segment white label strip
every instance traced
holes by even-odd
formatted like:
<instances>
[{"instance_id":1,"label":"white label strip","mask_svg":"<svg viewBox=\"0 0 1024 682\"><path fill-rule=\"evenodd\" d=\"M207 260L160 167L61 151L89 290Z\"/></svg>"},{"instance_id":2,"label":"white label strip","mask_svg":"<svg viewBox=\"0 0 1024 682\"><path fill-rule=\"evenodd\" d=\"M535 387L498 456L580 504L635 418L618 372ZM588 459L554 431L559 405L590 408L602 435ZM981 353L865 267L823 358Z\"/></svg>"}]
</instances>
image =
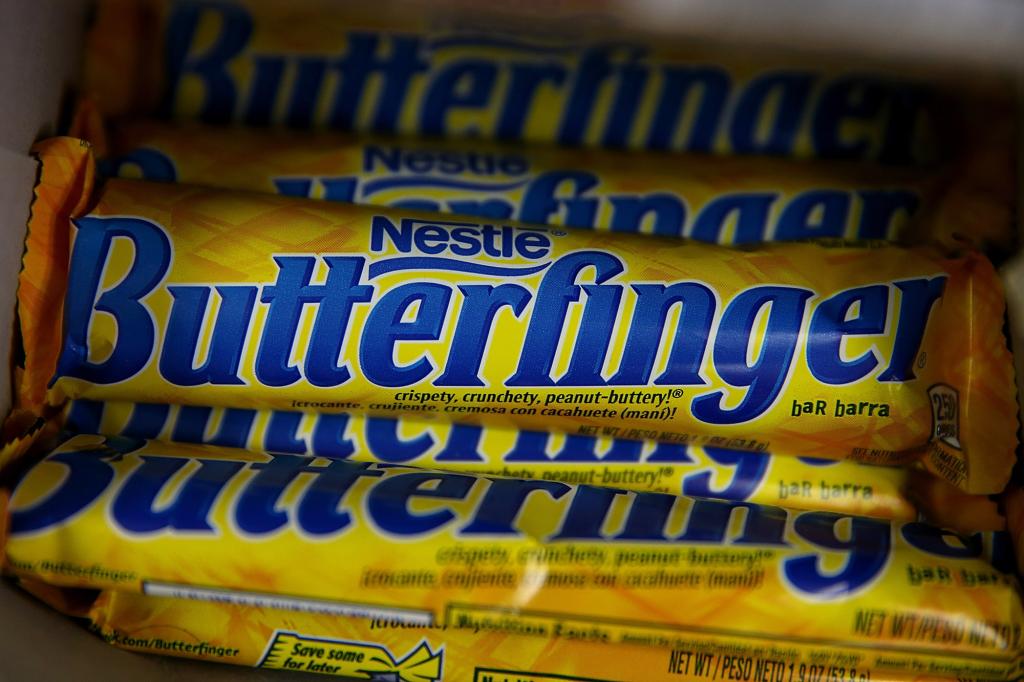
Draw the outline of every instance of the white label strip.
<instances>
[{"instance_id":1,"label":"white label strip","mask_svg":"<svg viewBox=\"0 0 1024 682\"><path fill-rule=\"evenodd\" d=\"M433 613L429 611L367 605L309 598L291 597L276 594L201 587L181 584L146 581L143 586L143 592L151 596L224 603L292 611L350 617L397 620L410 625L429 626L434 622Z\"/></svg>"}]
</instances>

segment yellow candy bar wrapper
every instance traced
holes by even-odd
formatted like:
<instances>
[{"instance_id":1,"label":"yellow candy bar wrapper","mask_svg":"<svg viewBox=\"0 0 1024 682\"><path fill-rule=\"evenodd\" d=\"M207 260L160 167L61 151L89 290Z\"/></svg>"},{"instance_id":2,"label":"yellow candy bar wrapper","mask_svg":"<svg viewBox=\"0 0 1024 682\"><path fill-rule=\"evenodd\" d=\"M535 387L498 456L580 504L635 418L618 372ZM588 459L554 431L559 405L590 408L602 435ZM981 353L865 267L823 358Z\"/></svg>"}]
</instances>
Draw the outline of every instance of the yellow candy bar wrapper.
<instances>
[{"instance_id":1,"label":"yellow candy bar wrapper","mask_svg":"<svg viewBox=\"0 0 1024 682\"><path fill-rule=\"evenodd\" d=\"M15 409L10 412L0 425L0 487L17 475L25 462L30 460L33 453L50 449L60 442L60 420L56 419L47 421L28 410Z\"/></svg>"},{"instance_id":2,"label":"yellow candy bar wrapper","mask_svg":"<svg viewBox=\"0 0 1024 682\"><path fill-rule=\"evenodd\" d=\"M817 664L791 663L790 644L723 653L705 645L695 636L689 648L662 649L640 646L603 644L566 638L547 640L506 633L411 627L381 619L369 620L212 602L199 602L108 591L100 594L88 614L93 630L111 644L128 650L264 668L314 672L357 680L404 682L692 682L718 678L735 682L892 682L933 681L945 670L941 662L916 673L901 674L856 667L857 663Z\"/></svg>"},{"instance_id":3,"label":"yellow candy bar wrapper","mask_svg":"<svg viewBox=\"0 0 1024 682\"><path fill-rule=\"evenodd\" d=\"M794 665L820 663L905 672L938 668L958 675L1008 680L1021 672L1024 616L1015 578L986 562L981 541L919 522L908 523L758 505L538 481L479 477L396 466L129 439L77 435L28 472L11 495L6 563L13 573L59 586L104 589L350 617L388 619L411 625L665 648L691 648L695 640L720 653L773 646L790 648Z\"/></svg>"},{"instance_id":4,"label":"yellow candy bar wrapper","mask_svg":"<svg viewBox=\"0 0 1024 682\"><path fill-rule=\"evenodd\" d=\"M32 579L21 579L18 585L53 608L88 622L91 629L111 645L131 651L251 667L321 673L352 680L399 682L634 682L691 682L720 678L737 682L919 682L947 679L948 667L938 660L921 672L903 674L857 667L862 659L853 656L840 663L792 663L794 645L738 649L722 652L695 636L688 649L602 643L568 638L547 639L501 632L413 626L387 619L367 619L229 603L158 597L127 592L59 588ZM961 676L958 682L973 682Z\"/></svg>"},{"instance_id":5,"label":"yellow candy bar wrapper","mask_svg":"<svg viewBox=\"0 0 1024 682\"><path fill-rule=\"evenodd\" d=\"M887 239L936 238L953 245L962 238L961 209L972 204L979 229L968 237L982 245L1009 232L1010 215L998 216L991 196L957 190L963 185L928 173L825 162L808 163L779 159L630 153L427 140L358 139L335 133L300 133L144 122L115 125L102 168L106 175L276 193L329 200L475 215L492 219L682 237L721 244L816 238Z\"/></svg>"},{"instance_id":6,"label":"yellow candy bar wrapper","mask_svg":"<svg viewBox=\"0 0 1024 682\"><path fill-rule=\"evenodd\" d=\"M918 512L919 518L935 525L946 527L962 532L987 531L999 531L1007 529L1007 515L997 495L971 495L922 469L911 469L907 473L903 488L906 498Z\"/></svg>"},{"instance_id":7,"label":"yellow candy bar wrapper","mask_svg":"<svg viewBox=\"0 0 1024 682\"><path fill-rule=\"evenodd\" d=\"M535 20L526 22L495 7L474 7L483 18L384 1L368 9L351 3L251 0L227 2L108 0L101 3L88 41L84 88L109 115L137 114L216 123L543 142L567 145L871 160L895 164L924 163L950 156L951 149L970 136L958 103L928 83L865 71L862 61L847 65L808 60L806 55L717 48L680 41L651 42L626 35L591 3L545 3ZM984 117L989 130L1014 114L1007 105L1009 115ZM986 84L985 91L1005 92L1012 82Z\"/></svg>"},{"instance_id":8,"label":"yellow candy bar wrapper","mask_svg":"<svg viewBox=\"0 0 1024 682\"><path fill-rule=\"evenodd\" d=\"M407 464L439 470L590 485L611 486L641 492L660 492L902 520L918 519L966 533L1005 530L1007 518L994 496L970 495L923 469L864 465L852 461L791 457L723 448L498 428L414 418L367 417L361 414L255 410L146 403L104 403L78 399L69 403L61 425L70 432L236 447L262 452L310 455L356 461Z\"/></svg>"},{"instance_id":9,"label":"yellow candy bar wrapper","mask_svg":"<svg viewBox=\"0 0 1024 682\"><path fill-rule=\"evenodd\" d=\"M181 1L103 0L86 44L85 87L104 112L286 127L558 143L562 145L885 161L888 165L940 161L956 178L928 189L920 212L930 235L1012 252L1016 189L1016 110L1010 81L975 82L977 96L966 100L960 83L951 96L943 87L865 72L861 63L845 66L788 56L674 43L653 45L625 37L620 21L609 21L593 3L544 5L535 20L522 22L522 6L509 17L496 6L472 8L483 18L438 12L391 2L376 3L369 13L356 5L304 0L251 0L221 4ZM712 166L728 173L728 185L753 186L743 206L752 214L777 213L790 197L784 194L768 208L769 196L780 187L793 190L809 172L825 196L823 222L833 228L847 210L856 222L859 209L901 212L908 188L901 179L890 196L873 193L889 172L847 200L834 192L846 188L851 178L830 168L777 171L767 187L756 187L760 166L731 173L728 164ZM632 223L637 209L630 200L641 186L623 177L621 205L611 204L622 222ZM585 205L566 206L564 220L589 223ZM308 189L318 194L345 193L345 187L330 181L321 189L314 178ZM691 229L699 239L720 218L713 211ZM687 163L686 174L721 181L701 160L699 172ZM219 186L245 171L214 171ZM210 150L233 146L229 140L216 138ZM662 213L669 211L659 194L650 198ZM302 171L287 189L301 192ZM939 222L922 216L937 204ZM573 156L576 167L597 159ZM242 151L251 165L261 154ZM699 216L693 204L687 205L690 220ZM747 223L737 236L758 230ZM374 186L375 204L386 197Z\"/></svg>"},{"instance_id":10,"label":"yellow candy bar wrapper","mask_svg":"<svg viewBox=\"0 0 1024 682\"><path fill-rule=\"evenodd\" d=\"M76 399L68 408L64 425L69 432L238 447L259 452L306 455L362 462L408 465L455 472L621 488L626 490L688 495L911 521L919 516L905 489L910 474L905 468L869 466L847 461L788 457L709 446L697 446L480 426L433 420L365 416L357 414L268 411L155 404L104 403ZM991 525L967 527L972 531L986 529Z\"/></svg>"},{"instance_id":11,"label":"yellow candy bar wrapper","mask_svg":"<svg viewBox=\"0 0 1024 682\"><path fill-rule=\"evenodd\" d=\"M28 406L74 398L264 409L427 416L487 425L856 460L879 465L923 461L928 468L973 494L1002 490L1014 461L1017 411L1010 356L1001 330L1005 306L1001 286L989 261L975 252L949 259L932 250L802 243L770 244L746 251L670 239L535 227L270 195L117 179L93 189L89 149L71 138L55 138L36 147L42 166L18 296L26 360L20 396Z\"/></svg>"}]
</instances>

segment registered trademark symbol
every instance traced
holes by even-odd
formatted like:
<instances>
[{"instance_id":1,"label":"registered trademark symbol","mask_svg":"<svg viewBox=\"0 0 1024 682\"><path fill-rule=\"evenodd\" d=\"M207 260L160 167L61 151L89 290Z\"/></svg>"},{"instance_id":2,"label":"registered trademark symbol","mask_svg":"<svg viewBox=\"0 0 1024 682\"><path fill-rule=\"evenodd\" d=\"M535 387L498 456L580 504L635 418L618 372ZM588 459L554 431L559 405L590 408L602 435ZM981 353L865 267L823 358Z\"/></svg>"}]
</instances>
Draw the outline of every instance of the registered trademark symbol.
<instances>
[{"instance_id":1,"label":"registered trademark symbol","mask_svg":"<svg viewBox=\"0 0 1024 682\"><path fill-rule=\"evenodd\" d=\"M684 394L684 390L679 388L673 390L671 394L673 398L681 398Z\"/></svg>"},{"instance_id":2,"label":"registered trademark symbol","mask_svg":"<svg viewBox=\"0 0 1024 682\"><path fill-rule=\"evenodd\" d=\"M923 352L918 356L916 365L919 370L925 367L927 360L927 352Z\"/></svg>"}]
</instances>

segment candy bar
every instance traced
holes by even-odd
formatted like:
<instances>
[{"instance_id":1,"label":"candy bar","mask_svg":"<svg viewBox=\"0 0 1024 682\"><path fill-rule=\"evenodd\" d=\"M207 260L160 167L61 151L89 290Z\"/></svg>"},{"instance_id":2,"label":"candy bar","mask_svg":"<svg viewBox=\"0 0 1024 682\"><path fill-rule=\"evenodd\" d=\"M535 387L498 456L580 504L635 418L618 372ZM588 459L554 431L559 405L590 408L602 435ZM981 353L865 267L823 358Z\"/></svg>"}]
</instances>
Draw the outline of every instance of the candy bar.
<instances>
[{"instance_id":1,"label":"candy bar","mask_svg":"<svg viewBox=\"0 0 1024 682\"><path fill-rule=\"evenodd\" d=\"M42 165L18 297L26 360L19 394L28 406L72 398L232 407L437 417L459 422L730 448L886 464L919 462L972 494L1001 491L1015 459L1017 414L1010 358L1001 327L1005 305L1000 284L988 259L972 251L953 259L928 249L799 243L766 245L746 251L669 239L534 227L276 196L114 179L95 189L89 150L68 137L40 144Z\"/></svg>"},{"instance_id":2,"label":"candy bar","mask_svg":"<svg viewBox=\"0 0 1024 682\"><path fill-rule=\"evenodd\" d=\"M989 195L958 191L958 184L946 175L836 163L692 155L643 154L547 147L503 146L482 142L359 138L333 133L302 133L134 121L113 127L102 166L106 175L267 192L329 200L474 215L492 219L692 238L705 242L738 243L815 238L883 239L936 237L947 243L961 226L956 219L970 205L978 217L987 216L983 204L994 204ZM1009 231L1009 217L1001 221L991 218L980 236L987 238L1001 223Z\"/></svg>"},{"instance_id":3,"label":"candy bar","mask_svg":"<svg viewBox=\"0 0 1024 682\"><path fill-rule=\"evenodd\" d=\"M70 432L219 445L280 454L297 454L365 462L411 465L455 472L613 487L641 492L656 492L732 500L914 521L918 514L905 489L910 474L905 468L861 465L850 461L788 457L709 446L703 447L603 437L572 435L403 418L369 417L357 414L269 411L156 404L101 403L83 400L71 402L64 425ZM931 480L922 476L917 485L926 489ZM989 526L973 525L970 530L985 529ZM961 506L951 516L962 517Z\"/></svg>"},{"instance_id":4,"label":"candy bar","mask_svg":"<svg viewBox=\"0 0 1024 682\"><path fill-rule=\"evenodd\" d=\"M567 34L536 36L537 24L510 28L508 21L430 22L417 18L399 3L379 3L370 8L304 0L283 4L259 0L225 3L186 1L143 2L101 2L87 48L85 87L110 114L138 113L209 122L455 137L468 136L577 145L874 160L899 164L932 161L950 146L949 104L925 85L852 68L791 57L718 50L676 42L654 46L623 34L621 26L594 27L592 7L544 6L544 21L558 15Z\"/></svg>"},{"instance_id":5,"label":"candy bar","mask_svg":"<svg viewBox=\"0 0 1024 682\"><path fill-rule=\"evenodd\" d=\"M688 650L698 641L705 651L741 655L778 649L796 669L813 664L904 673L933 673L1008 680L1021 673L1023 613L1015 578L986 562L982 536L966 537L919 522L904 523L837 514L538 481L480 477L412 468L93 436L77 436L57 449L23 478L10 499L6 566L17 575L63 587L91 588L349 618L379 619L419 627Z\"/></svg>"}]
</instances>

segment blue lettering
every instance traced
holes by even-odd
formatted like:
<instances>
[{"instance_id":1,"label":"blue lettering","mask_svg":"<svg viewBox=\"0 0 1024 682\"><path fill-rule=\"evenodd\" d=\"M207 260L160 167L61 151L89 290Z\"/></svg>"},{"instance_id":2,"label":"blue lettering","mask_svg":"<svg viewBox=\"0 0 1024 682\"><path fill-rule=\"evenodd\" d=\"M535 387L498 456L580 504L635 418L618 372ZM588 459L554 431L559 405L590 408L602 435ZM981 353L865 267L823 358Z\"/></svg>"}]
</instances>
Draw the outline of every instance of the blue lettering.
<instances>
[{"instance_id":1,"label":"blue lettering","mask_svg":"<svg viewBox=\"0 0 1024 682\"><path fill-rule=\"evenodd\" d=\"M721 389L697 398L691 404L692 413L700 420L712 424L735 424L753 420L765 413L778 398L788 378L796 346L799 339L806 303L813 293L809 290L794 287L762 286L742 292L729 303L721 318L713 351L714 364L721 379L732 386L748 388L739 405L731 409L722 407L727 395ZM754 324L766 308L768 313L760 352L752 365L746 360L754 336Z\"/></svg>"},{"instance_id":2,"label":"blue lettering","mask_svg":"<svg viewBox=\"0 0 1024 682\"><path fill-rule=\"evenodd\" d=\"M100 432L104 409L104 402L83 399L72 400L65 421L65 428L72 433L96 434Z\"/></svg>"},{"instance_id":3,"label":"blue lettering","mask_svg":"<svg viewBox=\"0 0 1024 682\"><path fill-rule=\"evenodd\" d=\"M237 89L227 64L245 49L253 30L252 21L245 9L226 2L197 0L193 2L176 4L170 14L164 36L164 63L166 67L166 88L160 109L163 117L172 117L175 113L175 104L184 80L191 76L199 79L203 87L205 96L198 116L203 120L212 123L227 123L236 115ZM215 41L201 54L193 54L192 50L202 18L207 13L215 15L220 28Z\"/></svg>"},{"instance_id":4,"label":"blue lettering","mask_svg":"<svg viewBox=\"0 0 1024 682\"><path fill-rule=\"evenodd\" d=\"M120 435L142 439L158 439L170 416L170 405L162 404L137 403L133 405L131 415L127 424L122 431Z\"/></svg>"},{"instance_id":5,"label":"blue lettering","mask_svg":"<svg viewBox=\"0 0 1024 682\"><path fill-rule=\"evenodd\" d=\"M599 185L599 179L595 174L584 171L549 171L538 175L528 184L520 204L518 219L527 223L549 224L556 221L552 216L561 213L563 205L565 210L561 222L566 226L592 230L595 224L598 206L598 199L583 196L589 191ZM569 195L556 195L557 191L569 189Z\"/></svg>"},{"instance_id":6,"label":"blue lettering","mask_svg":"<svg viewBox=\"0 0 1024 682\"><path fill-rule=\"evenodd\" d=\"M617 541L634 542L650 541L655 542L667 542L666 525L676 503L681 498L661 493L631 493L633 499L621 531L613 539Z\"/></svg>"},{"instance_id":7,"label":"blue lettering","mask_svg":"<svg viewBox=\"0 0 1024 682\"><path fill-rule=\"evenodd\" d=\"M305 415L301 412L291 411L273 411L270 416L265 430L263 447L268 453L304 455L308 453L308 447L306 442L299 434Z\"/></svg>"},{"instance_id":8,"label":"blue lettering","mask_svg":"<svg viewBox=\"0 0 1024 682\"><path fill-rule=\"evenodd\" d=\"M167 530L197 532L214 530L209 518L213 505L228 481L244 467L242 462L211 459L191 459L142 455L140 465L127 477L112 504L111 516L115 523L128 532L142 534ZM155 507L157 498L166 497L164 492L170 479L192 462L197 462L198 466L177 489L169 501L163 503L158 511Z\"/></svg>"},{"instance_id":9,"label":"blue lettering","mask_svg":"<svg viewBox=\"0 0 1024 682\"><path fill-rule=\"evenodd\" d=\"M433 459L437 462L483 462L487 461L479 451L481 439L483 435L483 427L470 424L451 424L448 437L442 448Z\"/></svg>"},{"instance_id":10,"label":"blue lettering","mask_svg":"<svg viewBox=\"0 0 1024 682\"><path fill-rule=\"evenodd\" d=\"M848 192L833 190L805 191L792 198L785 206L778 220L775 235L776 240L796 240L826 237L843 238L851 200ZM816 214L820 216L816 222L812 222L812 216Z\"/></svg>"},{"instance_id":11,"label":"blue lettering","mask_svg":"<svg viewBox=\"0 0 1024 682\"><path fill-rule=\"evenodd\" d=\"M359 363L366 379L380 386L394 387L410 385L422 380L434 370L434 364L425 356L405 365L396 364L395 351L398 343L404 341L426 341L439 339L447 313L452 289L444 284L426 282L404 284L392 289L380 298L367 317L359 346ZM418 303L414 320L404 321L405 315Z\"/></svg>"},{"instance_id":12,"label":"blue lettering","mask_svg":"<svg viewBox=\"0 0 1024 682\"><path fill-rule=\"evenodd\" d=\"M657 284L632 284L637 299L618 372L608 381L609 385L647 385L661 347L661 342L670 309L677 304L681 306L681 313L673 339L666 369L654 382L659 385L702 385L706 383L700 374L716 308L715 296L711 289L701 283L681 282L668 286Z\"/></svg>"},{"instance_id":13,"label":"blue lettering","mask_svg":"<svg viewBox=\"0 0 1024 682\"><path fill-rule=\"evenodd\" d=\"M301 470L315 473L315 479L305 490L296 513L296 519L298 526L308 533L319 536L334 535L348 527L352 521L350 512L339 509L345 496L354 484L362 477L377 478L383 475L382 471L370 468L369 464L348 463L341 460L331 460L326 466L318 468L306 467ZM272 496L268 495L265 499L270 500Z\"/></svg>"},{"instance_id":14,"label":"blue lettering","mask_svg":"<svg viewBox=\"0 0 1024 682\"><path fill-rule=\"evenodd\" d=\"M346 459L355 453L355 446L351 439L346 436L349 420L349 415L343 413L335 414L322 413L317 416L312 435L312 452L317 456L326 457L334 459Z\"/></svg>"},{"instance_id":15,"label":"blue lettering","mask_svg":"<svg viewBox=\"0 0 1024 682\"><path fill-rule=\"evenodd\" d=\"M738 98L729 130L732 149L739 154L770 154L785 155L793 152L796 139L814 82L814 75L803 72L778 72L757 76L747 85ZM773 115L767 131L761 131L761 123L767 112ZM775 111L771 112L767 107L775 102Z\"/></svg>"},{"instance_id":16,"label":"blue lettering","mask_svg":"<svg viewBox=\"0 0 1024 682\"><path fill-rule=\"evenodd\" d=\"M558 500L574 489L570 485L551 481L533 481L514 479L492 479L471 520L458 531L460 535L511 536L518 536L523 533L516 526L519 515L529 496L535 492L544 492L554 500Z\"/></svg>"},{"instance_id":17,"label":"blue lettering","mask_svg":"<svg viewBox=\"0 0 1024 682\"><path fill-rule=\"evenodd\" d=\"M619 148L628 146L630 142L629 135L633 129L649 74L648 66L636 62L644 57L646 49L634 47L629 49L625 61L617 66L618 83L601 142L602 146L610 148Z\"/></svg>"},{"instance_id":18,"label":"blue lettering","mask_svg":"<svg viewBox=\"0 0 1024 682\"><path fill-rule=\"evenodd\" d=\"M685 531L675 541L691 543L695 542L725 544L733 515L737 509L745 510L745 518L742 532L730 542L733 544L746 545L764 545L785 546L789 544L785 539L788 517L788 512L782 508L765 505L758 505L737 501L724 501L709 499L694 499L692 503Z\"/></svg>"},{"instance_id":19,"label":"blue lettering","mask_svg":"<svg viewBox=\"0 0 1024 682\"><path fill-rule=\"evenodd\" d=\"M257 290L255 286L217 286L216 290L221 302L213 328L207 359L199 368L194 365L198 346L201 340L211 289L205 286L179 286L167 286L168 291L174 300L165 334L165 338L174 339L174 343L164 344L159 362L160 374L171 383L182 386L194 386L206 384L241 385L245 383L238 375L239 367L248 332Z\"/></svg>"},{"instance_id":20,"label":"blue lettering","mask_svg":"<svg viewBox=\"0 0 1024 682\"><path fill-rule=\"evenodd\" d=\"M878 335L884 333L888 312L889 287L884 285L874 285L844 291L824 301L816 308L810 323L807 342L807 360L809 369L814 377L823 383L835 385L852 383L865 377L879 364L875 350L868 350L857 358L847 361L842 358L843 340L848 336ZM850 318L850 312L855 305L859 307L856 316Z\"/></svg>"},{"instance_id":21,"label":"blue lettering","mask_svg":"<svg viewBox=\"0 0 1024 682\"><path fill-rule=\"evenodd\" d=\"M893 239L897 233L895 229L898 215L902 212L908 217L915 214L920 204L920 198L911 191L901 190L859 190L857 193L862 203L860 220L855 234L857 239Z\"/></svg>"},{"instance_id":22,"label":"blue lettering","mask_svg":"<svg viewBox=\"0 0 1024 682\"><path fill-rule=\"evenodd\" d=\"M67 471L60 484L48 495L29 507L11 511L9 532L12 537L41 531L65 524L84 511L100 497L114 478L114 470L101 456L114 454L104 450L73 450L52 455L39 466L48 466L52 463L62 465Z\"/></svg>"},{"instance_id":23,"label":"blue lettering","mask_svg":"<svg viewBox=\"0 0 1024 682\"><path fill-rule=\"evenodd\" d=\"M413 438L401 438L398 433L399 428L403 422L393 419L368 417L366 421L365 437L368 448L373 457L382 462L398 464L409 462L421 457L436 444L436 439L428 428Z\"/></svg>"},{"instance_id":24,"label":"blue lettering","mask_svg":"<svg viewBox=\"0 0 1024 682\"><path fill-rule=\"evenodd\" d=\"M428 135L442 135L452 130L447 124L447 118L451 109L462 108L473 108L484 109L489 103L498 74L496 64L478 59L465 59L448 64L439 72L430 84L424 99L420 117L420 131Z\"/></svg>"},{"instance_id":25,"label":"blue lettering","mask_svg":"<svg viewBox=\"0 0 1024 682\"><path fill-rule=\"evenodd\" d=\"M375 485L368 495L366 504L369 515L380 529L393 535L406 536L430 533L450 523L458 517L452 510L443 508L432 512L415 513L410 510L409 504L412 499L419 498L450 500L464 500L479 479L472 476L453 474L431 473L407 473L386 479Z\"/></svg>"},{"instance_id":26,"label":"blue lettering","mask_svg":"<svg viewBox=\"0 0 1024 682\"><path fill-rule=\"evenodd\" d=\"M747 500L758 488L764 479L770 461L769 457L761 453L735 451L714 447L705 447L704 452L715 466L686 476L682 482L682 493L687 496L742 501ZM713 486L715 473L731 467L734 473L725 486Z\"/></svg>"},{"instance_id":27,"label":"blue lettering","mask_svg":"<svg viewBox=\"0 0 1024 682\"><path fill-rule=\"evenodd\" d=\"M464 298L451 344L451 350L444 371L433 384L440 386L485 386L479 373L485 351L489 343L495 317L501 308L508 307L517 318L521 315L531 297L530 291L517 284L502 284L497 286L485 285L458 285Z\"/></svg>"},{"instance_id":28,"label":"blue lettering","mask_svg":"<svg viewBox=\"0 0 1024 682\"><path fill-rule=\"evenodd\" d=\"M391 38L389 57L379 58L377 54L382 36L356 32L347 34L348 52L333 64L341 78L328 119L329 126L336 129L351 130L357 127L356 115L371 76L378 71L382 78L382 89L378 98L376 110L370 128L380 132L394 132L397 128L399 115L403 107L413 76L429 69L429 64L420 57L421 39L413 36L395 36Z\"/></svg>"},{"instance_id":29,"label":"blue lettering","mask_svg":"<svg viewBox=\"0 0 1024 682\"><path fill-rule=\"evenodd\" d=\"M619 259L608 253L596 251L580 251L563 256L553 263L544 275L540 284L520 356L520 361L516 372L505 384L509 386L550 386L555 385L550 374L570 303L578 301L584 288L575 283L581 272L590 267L595 268L594 283L599 285L623 272L624 266ZM588 294L596 287L589 287Z\"/></svg>"},{"instance_id":30,"label":"blue lettering","mask_svg":"<svg viewBox=\"0 0 1024 682\"><path fill-rule=\"evenodd\" d=\"M329 256L323 258L328 267L327 279L324 285L311 285L310 281L317 258L296 256L275 256L279 270L276 284L263 286L261 302L270 303L257 355L255 369L258 380L267 386L288 386L300 380L299 370L289 361L303 307L307 304L319 304L305 359L306 379L315 386L330 387L344 384L351 376L348 366L337 363L345 340L352 308L355 303L370 301L373 289L370 285L359 285L365 258Z\"/></svg>"},{"instance_id":31,"label":"blue lettering","mask_svg":"<svg viewBox=\"0 0 1024 682\"><path fill-rule=\"evenodd\" d=\"M563 113L556 140L560 144L576 146L582 144L603 82L611 76L612 69L609 57L610 48L604 47L596 47L585 50L579 60L572 86L563 109Z\"/></svg>"},{"instance_id":32,"label":"blue lettering","mask_svg":"<svg viewBox=\"0 0 1024 682\"><path fill-rule=\"evenodd\" d=\"M880 382L905 382L915 378L913 367L935 302L942 296L948 276L942 275L928 279L924 278L895 282L895 286L901 293L900 311L890 360L886 368L876 379Z\"/></svg>"},{"instance_id":33,"label":"blue lettering","mask_svg":"<svg viewBox=\"0 0 1024 682\"><path fill-rule=\"evenodd\" d=\"M677 237L682 237L686 215L686 208L683 202L674 195L666 193L658 193L650 195L638 196L615 195L607 197L612 205L612 214L609 227L613 231L637 233L641 232L644 221L650 218L652 225L650 232L655 235Z\"/></svg>"},{"instance_id":34,"label":"blue lettering","mask_svg":"<svg viewBox=\"0 0 1024 682\"><path fill-rule=\"evenodd\" d=\"M141 301L163 280L170 263L171 245L166 233L156 224L137 218L116 218L84 217L74 221L77 231L71 256L64 310L64 338L55 378L62 376L76 377L97 384L108 384L120 382L140 372L148 363L153 353L156 330L151 314ZM105 360L95 362L89 359L89 329L93 309L113 316L117 326L117 339ZM131 269L114 287L100 293L101 280L115 238L126 238L132 242L136 254Z\"/></svg>"},{"instance_id":35,"label":"blue lettering","mask_svg":"<svg viewBox=\"0 0 1024 682\"><path fill-rule=\"evenodd\" d=\"M591 540L600 541L605 539L603 527L608 517L612 505L617 497L628 493L618 489L588 486L578 486L564 515L562 523L557 532L550 537L550 541L584 541Z\"/></svg>"},{"instance_id":36,"label":"blue lettering","mask_svg":"<svg viewBox=\"0 0 1024 682\"><path fill-rule=\"evenodd\" d=\"M109 157L98 162L98 168L105 177L131 177L135 175L144 180L173 182L177 181L177 171L172 159L160 150L148 147L140 147L117 157ZM127 170L134 169L134 173Z\"/></svg>"},{"instance_id":37,"label":"blue lettering","mask_svg":"<svg viewBox=\"0 0 1024 682\"><path fill-rule=\"evenodd\" d=\"M660 150L677 149L674 141L680 123L684 117L684 103L696 88L700 88L700 97L689 136L677 147L685 150L707 153L713 151L720 124L724 117L725 107L730 94L731 82L728 74L723 68L710 66L692 67L664 66L662 70L663 84L646 144L648 148Z\"/></svg>"},{"instance_id":38,"label":"blue lettering","mask_svg":"<svg viewBox=\"0 0 1024 682\"><path fill-rule=\"evenodd\" d=\"M319 95L322 89L328 68L327 59L317 56L299 57L294 60L296 64L292 96L286 111L285 122L287 126L297 129L306 129L313 125Z\"/></svg>"},{"instance_id":39,"label":"blue lettering","mask_svg":"<svg viewBox=\"0 0 1024 682\"><path fill-rule=\"evenodd\" d=\"M760 242L767 240L766 229L771 208L778 197L777 193L764 192L760 193L741 193L727 194L714 198L698 213L689 236L695 240L713 243L726 242L725 227L731 217L735 215L735 233L732 241L737 244Z\"/></svg>"},{"instance_id":40,"label":"blue lettering","mask_svg":"<svg viewBox=\"0 0 1024 682\"><path fill-rule=\"evenodd\" d=\"M536 92L545 81L555 88L562 86L568 74L565 67L555 64L512 63L509 68L509 84L504 107L500 108L500 113L495 129L495 134L499 139L512 140L522 139L526 120L532 106Z\"/></svg>"},{"instance_id":41,"label":"blue lettering","mask_svg":"<svg viewBox=\"0 0 1024 682\"><path fill-rule=\"evenodd\" d=\"M944 558L965 559L981 557L983 548L980 535L964 536L947 529L940 528L919 522L913 522L902 525L901 534L904 540L914 548L926 553Z\"/></svg>"},{"instance_id":42,"label":"blue lettering","mask_svg":"<svg viewBox=\"0 0 1024 682\"><path fill-rule=\"evenodd\" d=\"M790 585L801 592L822 600L832 600L850 597L867 586L879 576L889 561L891 549L891 529L888 521L846 516L828 512L806 512L797 517L793 525L794 531L803 539L824 550L847 553L846 559L840 570L826 569L821 554L813 553L784 559L782 563L783 575ZM839 531L842 522L848 523L847 530Z\"/></svg>"}]
</instances>

